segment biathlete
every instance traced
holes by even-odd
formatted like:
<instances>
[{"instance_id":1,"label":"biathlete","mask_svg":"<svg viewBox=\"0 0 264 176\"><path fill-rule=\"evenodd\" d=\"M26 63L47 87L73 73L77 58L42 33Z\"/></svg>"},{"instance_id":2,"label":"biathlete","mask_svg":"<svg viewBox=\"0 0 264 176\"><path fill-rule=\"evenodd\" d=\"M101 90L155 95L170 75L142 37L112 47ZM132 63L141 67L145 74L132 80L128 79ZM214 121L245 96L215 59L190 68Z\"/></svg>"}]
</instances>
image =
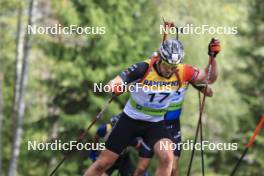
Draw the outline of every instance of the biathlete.
<instances>
[{"instance_id":1,"label":"biathlete","mask_svg":"<svg viewBox=\"0 0 264 176\"><path fill-rule=\"evenodd\" d=\"M137 137L132 141L133 142L129 145L135 148L139 151L139 159L136 170L134 165L132 161L128 150L126 149L121 153L119 157L116 161L103 175L106 176L110 176L116 169L121 176L131 176L132 174L135 176L147 176L148 174L147 168L148 168L151 159L153 155L153 151L145 144L142 138ZM169 107L169 111L165 114L164 118L166 126L173 138L173 143L177 144L181 142L180 121L180 117L185 93L182 92L177 94L173 100L173 104L178 104L178 106L173 106L173 105ZM93 143L98 143L101 139L106 142L113 128L120 118L120 114L111 117L108 123L104 123L99 126L93 139ZM177 167L178 163L178 158L179 160L181 150L177 148L174 152L175 157L173 166L172 175L177 175L178 171ZM203 93L207 96L211 97L213 93L212 92L211 88L205 89L205 85L191 85L199 91ZM94 162L97 158L100 152L101 151L93 150L89 152L89 158Z\"/></svg>"},{"instance_id":2,"label":"biathlete","mask_svg":"<svg viewBox=\"0 0 264 176\"><path fill-rule=\"evenodd\" d=\"M220 42L213 38L209 44L209 56L210 62L204 70L200 70L189 65L181 63L184 56L183 46L179 40L173 39L168 39L163 41L159 49L158 55L151 58L143 62L135 64L123 72L108 83L111 88L113 93L120 94L120 89L125 84L139 83L142 85L134 91L130 92L130 98L126 104L121 115L121 117L106 142L106 150L102 151L97 160L89 167L85 173L86 176L101 176L106 170L112 166L114 162L118 159L120 154L129 144L133 139L139 136L142 137L146 144L152 149L154 154L157 156L159 163L156 170L156 175L170 176L172 171L174 156L172 150L164 150L159 147L164 143L172 145L172 138L164 123L164 116L172 102L175 92L179 92L182 86L189 83L198 84L208 83L210 84L216 81L217 77L217 66L215 57L220 51ZM210 76L207 81L209 69L210 67Z\"/></svg>"}]
</instances>

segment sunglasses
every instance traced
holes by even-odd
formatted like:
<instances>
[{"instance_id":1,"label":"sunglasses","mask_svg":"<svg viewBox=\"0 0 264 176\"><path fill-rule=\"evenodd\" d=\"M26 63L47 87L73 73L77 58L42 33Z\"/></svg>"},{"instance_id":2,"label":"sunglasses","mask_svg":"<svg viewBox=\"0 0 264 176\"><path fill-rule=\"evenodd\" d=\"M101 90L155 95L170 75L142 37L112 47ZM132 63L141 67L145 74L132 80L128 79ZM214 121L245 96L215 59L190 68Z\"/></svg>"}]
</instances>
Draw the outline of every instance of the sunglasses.
<instances>
[{"instance_id":1,"label":"sunglasses","mask_svg":"<svg viewBox=\"0 0 264 176\"><path fill-rule=\"evenodd\" d=\"M171 69L176 69L177 65L168 63L165 61L161 60L161 64L163 64L166 68Z\"/></svg>"}]
</instances>

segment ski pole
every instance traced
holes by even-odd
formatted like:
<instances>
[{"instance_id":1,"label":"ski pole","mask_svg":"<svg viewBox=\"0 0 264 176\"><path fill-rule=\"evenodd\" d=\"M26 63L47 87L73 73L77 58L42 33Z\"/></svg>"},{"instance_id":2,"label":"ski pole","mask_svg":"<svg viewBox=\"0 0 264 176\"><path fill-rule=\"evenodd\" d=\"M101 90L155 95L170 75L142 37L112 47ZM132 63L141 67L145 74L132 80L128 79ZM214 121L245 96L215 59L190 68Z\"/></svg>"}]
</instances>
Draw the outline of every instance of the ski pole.
<instances>
[{"instance_id":1,"label":"ski pole","mask_svg":"<svg viewBox=\"0 0 264 176\"><path fill-rule=\"evenodd\" d=\"M204 94L201 105L199 112L199 119L197 125L195 136L194 145L196 144L199 131L202 120L202 116L204 109L206 97L206 95ZM208 72L205 85L205 91L207 90L212 68L212 61L214 58L210 56L209 64L208 68ZM195 151L195 149L194 147L191 154L191 158L188 166L187 176L191 176L190 175L192 164L193 159ZM203 171L204 173L204 168Z\"/></svg>"},{"instance_id":2,"label":"ski pole","mask_svg":"<svg viewBox=\"0 0 264 176\"><path fill-rule=\"evenodd\" d=\"M263 113L262 117L255 130L254 133L247 144L246 143L245 149L242 154L235 166L230 176L234 176L235 173L247 152L248 152L248 150L253 144L257 135L261 132L260 131L262 128L264 124L264 115Z\"/></svg>"},{"instance_id":3,"label":"ski pole","mask_svg":"<svg viewBox=\"0 0 264 176\"><path fill-rule=\"evenodd\" d=\"M101 119L102 116L104 112L108 107L112 101L116 96L117 95L113 95L106 103L101 110L89 125L86 129L86 130L81 133L78 137L76 143L76 145L80 143L85 136L85 135L96 122L100 119ZM74 153L75 150L71 150L65 154L63 158L56 166L50 174L49 176L53 176L55 173L68 157L73 153Z\"/></svg>"}]
</instances>

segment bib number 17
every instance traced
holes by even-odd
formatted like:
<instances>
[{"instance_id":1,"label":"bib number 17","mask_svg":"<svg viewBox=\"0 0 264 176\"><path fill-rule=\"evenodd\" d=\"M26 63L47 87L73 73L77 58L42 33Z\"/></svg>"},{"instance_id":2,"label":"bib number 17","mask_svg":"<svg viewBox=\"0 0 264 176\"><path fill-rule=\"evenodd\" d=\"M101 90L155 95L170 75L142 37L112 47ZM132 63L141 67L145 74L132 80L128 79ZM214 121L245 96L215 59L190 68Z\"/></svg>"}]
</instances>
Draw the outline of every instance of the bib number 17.
<instances>
[{"instance_id":1,"label":"bib number 17","mask_svg":"<svg viewBox=\"0 0 264 176\"><path fill-rule=\"evenodd\" d=\"M159 95L163 95L163 96L159 101L159 103L163 102L170 94L171 93L158 93ZM150 93L152 94L148 94L148 95L150 98L149 102L153 102L155 97L156 93Z\"/></svg>"}]
</instances>

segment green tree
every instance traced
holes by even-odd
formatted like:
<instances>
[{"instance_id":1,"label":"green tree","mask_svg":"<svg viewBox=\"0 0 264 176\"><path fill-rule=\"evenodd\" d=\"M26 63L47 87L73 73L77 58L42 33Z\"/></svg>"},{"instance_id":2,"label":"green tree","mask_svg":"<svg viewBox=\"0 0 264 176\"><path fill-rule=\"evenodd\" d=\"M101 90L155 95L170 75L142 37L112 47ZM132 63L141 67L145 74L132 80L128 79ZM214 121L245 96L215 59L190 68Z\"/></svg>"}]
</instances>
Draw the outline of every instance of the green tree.
<instances>
[{"instance_id":1,"label":"green tree","mask_svg":"<svg viewBox=\"0 0 264 176\"><path fill-rule=\"evenodd\" d=\"M42 102L48 112L39 109L40 104L32 104L32 109L29 113L32 118L28 120L26 125L28 129L24 139L36 139L39 141L53 141L58 138L64 142L74 140L81 130L85 128L100 109L109 95L106 93L93 93L94 83L98 83L103 82L104 84L131 64L148 58L159 44L160 36L157 28L159 20L153 2L142 0L135 3L127 1L89 1L65 0L65 1L52 1L52 10L49 15L53 18L48 25L52 26L59 23L63 26L75 25L84 27L101 26L105 27L106 34L102 35L77 35L79 34L54 36L48 35L42 35L34 36L33 41L35 54L40 52L38 60L33 60L33 64L38 63L32 70L30 77L30 83L29 92L33 95L36 88L45 94L46 102ZM22 173L35 174L40 172L44 169L35 165L43 165L47 168L53 168L58 160L62 158L63 153L53 151L38 153L31 151L24 153L22 157L29 156L37 160L38 164L30 163L26 164L20 163ZM59 171L60 174L82 174L89 163L87 151L84 151L75 155L71 161L65 162ZM106 120L114 114L119 113L126 99L125 95L113 103L105 114L103 120ZM46 18L44 15L38 22L40 25L45 23ZM91 136L96 128L94 126L86 140L90 140ZM44 174L48 174L50 170L46 169ZM26 150L26 142L22 147ZM42 76L45 72L46 76Z\"/></svg>"}]
</instances>

